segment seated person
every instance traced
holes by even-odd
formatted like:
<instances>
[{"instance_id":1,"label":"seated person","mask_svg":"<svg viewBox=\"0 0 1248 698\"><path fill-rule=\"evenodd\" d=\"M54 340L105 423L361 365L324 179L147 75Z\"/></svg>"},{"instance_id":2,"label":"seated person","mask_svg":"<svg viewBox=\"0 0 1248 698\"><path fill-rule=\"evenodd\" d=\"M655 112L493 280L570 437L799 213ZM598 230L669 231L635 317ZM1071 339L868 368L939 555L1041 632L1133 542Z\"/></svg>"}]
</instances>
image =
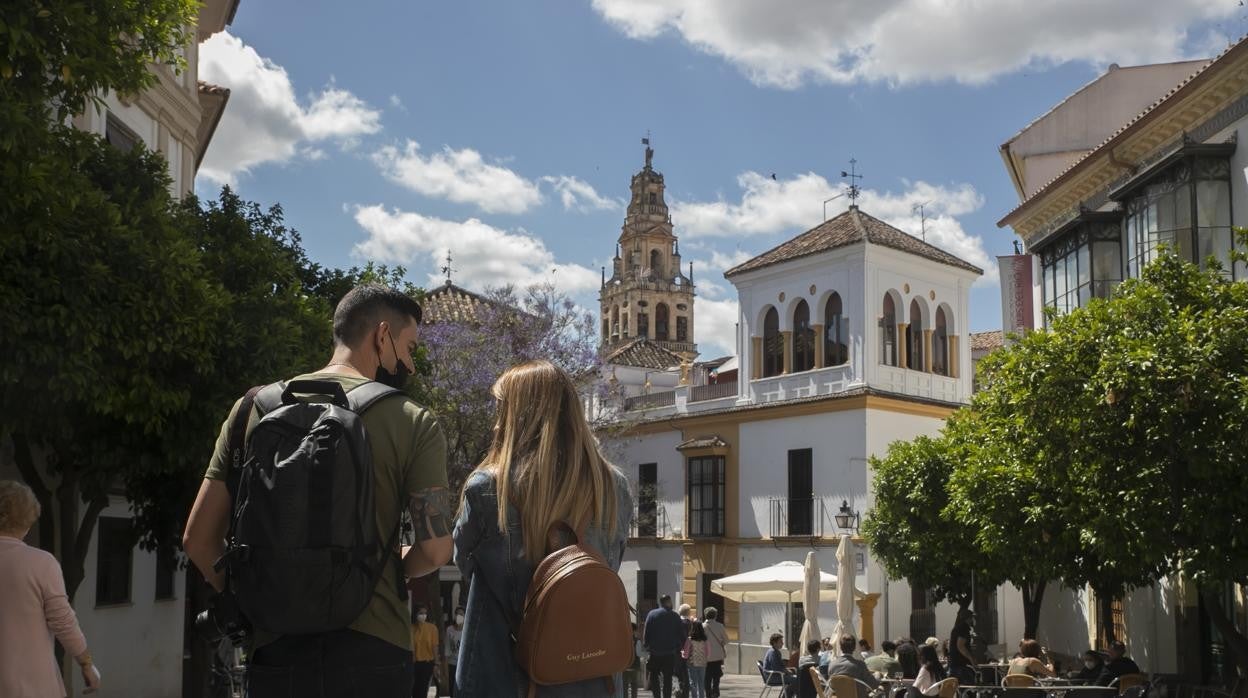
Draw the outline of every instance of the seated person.
<instances>
[{"instance_id":1,"label":"seated person","mask_svg":"<svg viewBox=\"0 0 1248 698\"><path fill-rule=\"evenodd\" d=\"M1079 670L1070 672L1069 678L1087 685L1095 685L1098 681L1104 669L1104 660L1100 653L1094 650L1090 649L1083 653L1082 658L1083 665Z\"/></svg>"},{"instance_id":2,"label":"seated person","mask_svg":"<svg viewBox=\"0 0 1248 698\"><path fill-rule=\"evenodd\" d=\"M789 670L781 650L783 646L783 635L779 633L773 633L769 640L770 648L764 657L763 668L765 672L766 685L785 687L785 695L791 698L796 694L796 675Z\"/></svg>"},{"instance_id":3,"label":"seated person","mask_svg":"<svg viewBox=\"0 0 1248 698\"><path fill-rule=\"evenodd\" d=\"M865 660L868 669L878 676L889 677L902 673L902 667L896 656L897 645L891 641L886 640L881 644L882 652L870 657Z\"/></svg>"},{"instance_id":4,"label":"seated person","mask_svg":"<svg viewBox=\"0 0 1248 698\"><path fill-rule=\"evenodd\" d=\"M828 669L828 676L845 675L863 682L868 686L858 685L858 698L868 698L869 691L878 688L879 682L867 667L864 661L855 655L856 641L852 635L842 635L838 643L841 655L830 662Z\"/></svg>"},{"instance_id":5,"label":"seated person","mask_svg":"<svg viewBox=\"0 0 1248 698\"><path fill-rule=\"evenodd\" d=\"M1019 655L1010 661L1009 665L1008 674L1025 674L1034 678L1055 676L1052 666L1041 659L1042 647L1036 640L1030 639L1020 641Z\"/></svg>"},{"instance_id":6,"label":"seated person","mask_svg":"<svg viewBox=\"0 0 1248 698\"><path fill-rule=\"evenodd\" d=\"M897 644L897 659L902 668L903 678L912 680L916 678L919 670L919 664L917 652L917 647L914 641L908 637L902 637Z\"/></svg>"},{"instance_id":7,"label":"seated person","mask_svg":"<svg viewBox=\"0 0 1248 698\"><path fill-rule=\"evenodd\" d=\"M811 677L809 668L818 668L819 662L819 656L822 646L821 641L812 639L806 643L806 653L799 661L797 673L797 698L820 698L820 688Z\"/></svg>"},{"instance_id":8,"label":"seated person","mask_svg":"<svg viewBox=\"0 0 1248 698\"><path fill-rule=\"evenodd\" d=\"M935 696L939 694L939 689L935 685L947 677L945 669L941 663L935 645L925 644L919 647L918 654L920 668L908 695Z\"/></svg>"},{"instance_id":9,"label":"seated person","mask_svg":"<svg viewBox=\"0 0 1248 698\"><path fill-rule=\"evenodd\" d=\"M821 640L821 650L819 656L819 663L818 667L821 674L826 678L828 675L827 670L828 666L835 654L831 639L826 637Z\"/></svg>"},{"instance_id":10,"label":"seated person","mask_svg":"<svg viewBox=\"0 0 1248 698\"><path fill-rule=\"evenodd\" d=\"M1115 680L1126 674L1140 673L1139 667L1133 660L1126 656L1125 649L1125 644L1119 641L1110 642L1108 653L1108 659L1097 681L1097 685L1108 686Z\"/></svg>"}]
</instances>

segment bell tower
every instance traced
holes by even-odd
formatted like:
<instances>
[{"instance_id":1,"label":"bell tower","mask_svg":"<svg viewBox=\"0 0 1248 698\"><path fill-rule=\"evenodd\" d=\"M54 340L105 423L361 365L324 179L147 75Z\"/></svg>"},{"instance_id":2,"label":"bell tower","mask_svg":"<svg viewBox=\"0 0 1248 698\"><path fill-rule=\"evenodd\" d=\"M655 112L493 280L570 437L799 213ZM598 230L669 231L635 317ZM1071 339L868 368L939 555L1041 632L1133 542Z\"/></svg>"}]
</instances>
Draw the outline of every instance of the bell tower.
<instances>
[{"instance_id":1,"label":"bell tower","mask_svg":"<svg viewBox=\"0 0 1248 698\"><path fill-rule=\"evenodd\" d=\"M691 361L698 355L694 335L694 288L691 262L686 276L682 271L679 245L665 200L664 177L652 167L654 152L647 138L642 141L645 146L645 165L630 181L631 196L613 260L611 277L607 277L604 270L600 294L602 345L608 351L638 338L644 338L674 352Z\"/></svg>"}]
</instances>

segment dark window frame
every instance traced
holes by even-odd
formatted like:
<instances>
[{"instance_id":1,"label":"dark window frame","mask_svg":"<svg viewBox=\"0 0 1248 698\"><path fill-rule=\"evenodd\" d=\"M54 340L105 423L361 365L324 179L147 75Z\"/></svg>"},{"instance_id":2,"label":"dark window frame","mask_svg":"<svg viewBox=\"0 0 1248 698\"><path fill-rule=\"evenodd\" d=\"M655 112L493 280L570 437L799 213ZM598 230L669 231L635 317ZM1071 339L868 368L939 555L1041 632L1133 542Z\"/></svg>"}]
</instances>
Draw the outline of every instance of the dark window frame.
<instances>
[{"instance_id":1,"label":"dark window frame","mask_svg":"<svg viewBox=\"0 0 1248 698\"><path fill-rule=\"evenodd\" d=\"M130 518L101 516L97 521L96 564L96 594L95 603L96 607L131 604L133 597L133 568L134 548L133 523Z\"/></svg>"},{"instance_id":2,"label":"dark window frame","mask_svg":"<svg viewBox=\"0 0 1248 698\"><path fill-rule=\"evenodd\" d=\"M794 307L793 318L793 373L811 370L815 369L815 333L811 323L811 311L809 305L804 299L800 299Z\"/></svg>"},{"instance_id":3,"label":"dark window frame","mask_svg":"<svg viewBox=\"0 0 1248 698\"><path fill-rule=\"evenodd\" d=\"M784 364L784 347L783 336L779 329L779 311L773 306L765 313L763 322L762 363L762 378L782 375Z\"/></svg>"},{"instance_id":4,"label":"dark window frame","mask_svg":"<svg viewBox=\"0 0 1248 698\"><path fill-rule=\"evenodd\" d=\"M838 292L833 292L828 298L824 305L824 318L825 322L824 333L824 367L843 365L849 361L848 350L848 321L843 312L843 302Z\"/></svg>"},{"instance_id":5,"label":"dark window frame","mask_svg":"<svg viewBox=\"0 0 1248 698\"><path fill-rule=\"evenodd\" d=\"M686 466L686 491L688 506L688 523L687 530L690 538L722 537L725 533L726 491L726 459L724 455L688 456Z\"/></svg>"}]
</instances>

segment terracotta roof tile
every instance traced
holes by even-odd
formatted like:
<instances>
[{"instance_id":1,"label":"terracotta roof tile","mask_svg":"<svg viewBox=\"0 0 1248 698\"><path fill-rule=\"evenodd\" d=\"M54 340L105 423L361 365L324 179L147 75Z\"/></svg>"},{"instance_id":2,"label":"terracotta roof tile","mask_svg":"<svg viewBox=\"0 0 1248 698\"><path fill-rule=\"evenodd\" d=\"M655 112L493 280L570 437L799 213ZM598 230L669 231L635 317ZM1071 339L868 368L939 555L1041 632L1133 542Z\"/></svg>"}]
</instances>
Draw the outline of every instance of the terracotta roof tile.
<instances>
[{"instance_id":1,"label":"terracotta roof tile","mask_svg":"<svg viewBox=\"0 0 1248 698\"><path fill-rule=\"evenodd\" d=\"M989 331L970 334L970 343L972 351L990 351L1004 346L1004 338L1003 331L999 330Z\"/></svg>"},{"instance_id":2,"label":"terracotta roof tile","mask_svg":"<svg viewBox=\"0 0 1248 698\"><path fill-rule=\"evenodd\" d=\"M679 366L682 360L679 355L644 338L637 338L613 351L604 359L604 363L661 370Z\"/></svg>"},{"instance_id":3,"label":"terracotta roof tile","mask_svg":"<svg viewBox=\"0 0 1248 698\"><path fill-rule=\"evenodd\" d=\"M484 305L493 303L489 299L454 285L449 282L428 292L422 302L423 323L430 324L441 322L468 323L477 321L480 308Z\"/></svg>"},{"instance_id":4,"label":"terracotta roof tile","mask_svg":"<svg viewBox=\"0 0 1248 698\"><path fill-rule=\"evenodd\" d=\"M998 221L998 227L1004 227L1017 214L1047 193L1061 180L1072 174L1075 170L1080 169L1094 157L1100 155L1109 146L1126 132L1134 127L1185 88L1217 66L1233 52L1243 51L1248 38L1247 34L1192 73L1170 90L1116 130L1102 142L1079 158L1052 178Z\"/></svg>"},{"instance_id":5,"label":"terracotta roof tile","mask_svg":"<svg viewBox=\"0 0 1248 698\"><path fill-rule=\"evenodd\" d=\"M197 82L198 92L207 94L222 95L229 95L231 89L200 80Z\"/></svg>"},{"instance_id":6,"label":"terracotta roof tile","mask_svg":"<svg viewBox=\"0 0 1248 698\"><path fill-rule=\"evenodd\" d=\"M923 257L930 260L982 274L983 270L939 248L927 243L861 211L855 206L845 212L725 272L726 277L865 241Z\"/></svg>"}]
</instances>

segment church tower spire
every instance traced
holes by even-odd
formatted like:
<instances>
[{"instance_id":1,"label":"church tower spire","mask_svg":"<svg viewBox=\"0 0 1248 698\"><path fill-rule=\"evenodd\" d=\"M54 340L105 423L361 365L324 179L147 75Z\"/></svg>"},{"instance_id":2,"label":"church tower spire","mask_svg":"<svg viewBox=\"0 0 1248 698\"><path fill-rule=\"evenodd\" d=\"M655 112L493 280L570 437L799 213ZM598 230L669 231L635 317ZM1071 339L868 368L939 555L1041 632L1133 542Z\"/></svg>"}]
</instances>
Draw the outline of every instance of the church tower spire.
<instances>
[{"instance_id":1,"label":"church tower spire","mask_svg":"<svg viewBox=\"0 0 1248 698\"><path fill-rule=\"evenodd\" d=\"M644 167L632 177L630 185L631 194L612 264L613 274L603 282L600 292L602 346L608 351L639 338L645 338L690 360L698 356L693 331L695 293L692 279L682 274L680 254L665 196L664 177L653 166L654 151L647 137L641 141L645 146Z\"/></svg>"}]
</instances>

